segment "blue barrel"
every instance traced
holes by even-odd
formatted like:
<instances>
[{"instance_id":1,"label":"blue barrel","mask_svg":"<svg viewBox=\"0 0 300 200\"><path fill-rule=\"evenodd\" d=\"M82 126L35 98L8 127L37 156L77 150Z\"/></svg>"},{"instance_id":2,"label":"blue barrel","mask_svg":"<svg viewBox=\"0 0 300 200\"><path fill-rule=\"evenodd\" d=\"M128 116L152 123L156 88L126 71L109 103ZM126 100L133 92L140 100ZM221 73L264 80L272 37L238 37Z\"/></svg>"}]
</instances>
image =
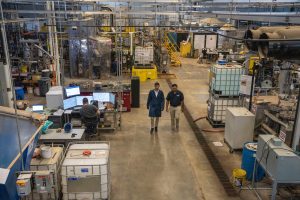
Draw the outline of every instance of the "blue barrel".
<instances>
[{"instance_id":1,"label":"blue barrel","mask_svg":"<svg viewBox=\"0 0 300 200\"><path fill-rule=\"evenodd\" d=\"M245 143L242 154L242 161L241 168L245 170L247 172L246 179L250 181L252 180L253 173L254 167L254 163L256 158L257 144L258 143L254 143L250 142L249 143ZM259 164L257 162L255 177L255 181L259 181L263 179L265 175L265 173L262 167L257 165Z\"/></svg>"},{"instance_id":2,"label":"blue barrel","mask_svg":"<svg viewBox=\"0 0 300 200\"><path fill-rule=\"evenodd\" d=\"M15 87L16 100L24 100L24 97L25 95L23 87Z\"/></svg>"}]
</instances>

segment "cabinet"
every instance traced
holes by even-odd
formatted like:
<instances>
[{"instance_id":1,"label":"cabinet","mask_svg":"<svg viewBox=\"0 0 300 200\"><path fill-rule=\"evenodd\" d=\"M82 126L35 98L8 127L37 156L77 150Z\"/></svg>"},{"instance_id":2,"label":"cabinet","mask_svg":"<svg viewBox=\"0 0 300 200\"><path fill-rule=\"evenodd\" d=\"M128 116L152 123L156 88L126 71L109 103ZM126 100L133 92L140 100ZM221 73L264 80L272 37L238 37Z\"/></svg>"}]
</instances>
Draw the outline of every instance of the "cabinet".
<instances>
[{"instance_id":1,"label":"cabinet","mask_svg":"<svg viewBox=\"0 0 300 200\"><path fill-rule=\"evenodd\" d=\"M229 146L231 150L238 149L242 149L244 144L247 142L249 142L253 141L253 136L255 121L255 115L253 114L245 108L243 107L228 107L226 113L225 134L225 141Z\"/></svg>"}]
</instances>

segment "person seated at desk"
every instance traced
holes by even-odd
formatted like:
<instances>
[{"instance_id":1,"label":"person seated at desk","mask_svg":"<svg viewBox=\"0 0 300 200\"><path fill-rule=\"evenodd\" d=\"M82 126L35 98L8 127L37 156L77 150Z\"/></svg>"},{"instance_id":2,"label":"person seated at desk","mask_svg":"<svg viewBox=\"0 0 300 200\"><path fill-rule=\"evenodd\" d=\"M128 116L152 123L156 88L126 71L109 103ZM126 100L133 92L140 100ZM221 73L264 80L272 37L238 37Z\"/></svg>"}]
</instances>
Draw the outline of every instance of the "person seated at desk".
<instances>
[{"instance_id":1,"label":"person seated at desk","mask_svg":"<svg viewBox=\"0 0 300 200\"><path fill-rule=\"evenodd\" d=\"M83 123L86 127L86 132L89 136L90 135L96 134L97 130L98 121L99 111L97 107L93 105L90 105L87 98L83 98L83 105L80 111L81 117Z\"/></svg>"}]
</instances>

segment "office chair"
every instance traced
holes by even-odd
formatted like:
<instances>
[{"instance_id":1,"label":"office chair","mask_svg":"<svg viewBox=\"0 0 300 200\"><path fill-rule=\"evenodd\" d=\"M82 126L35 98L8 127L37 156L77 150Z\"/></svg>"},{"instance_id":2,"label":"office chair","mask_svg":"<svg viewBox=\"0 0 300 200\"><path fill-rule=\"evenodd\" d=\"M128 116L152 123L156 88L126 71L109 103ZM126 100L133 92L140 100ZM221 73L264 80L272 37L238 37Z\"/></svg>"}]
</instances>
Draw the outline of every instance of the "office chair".
<instances>
[{"instance_id":1,"label":"office chair","mask_svg":"<svg viewBox=\"0 0 300 200\"><path fill-rule=\"evenodd\" d=\"M85 132L86 140L90 140L95 137L97 136L98 119L98 118L94 119L83 119L83 122L85 126Z\"/></svg>"}]
</instances>

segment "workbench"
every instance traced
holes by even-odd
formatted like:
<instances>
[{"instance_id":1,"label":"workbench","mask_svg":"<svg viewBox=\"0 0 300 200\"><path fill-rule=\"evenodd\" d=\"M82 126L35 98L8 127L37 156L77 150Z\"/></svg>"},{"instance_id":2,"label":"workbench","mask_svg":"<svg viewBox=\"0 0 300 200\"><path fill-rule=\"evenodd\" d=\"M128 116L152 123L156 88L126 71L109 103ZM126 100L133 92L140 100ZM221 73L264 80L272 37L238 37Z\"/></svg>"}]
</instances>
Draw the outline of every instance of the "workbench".
<instances>
[{"instance_id":1,"label":"workbench","mask_svg":"<svg viewBox=\"0 0 300 200\"><path fill-rule=\"evenodd\" d=\"M77 129L72 129L70 133L65 133L63 129L61 129L61 132L57 132L57 129L48 129L46 132L46 134L42 134L40 137L39 142L41 144L63 144L66 148L70 142L75 142L84 140L84 133L85 129L80 129L75 128ZM73 137L72 138L72 134L77 134Z\"/></svg>"}]
</instances>

